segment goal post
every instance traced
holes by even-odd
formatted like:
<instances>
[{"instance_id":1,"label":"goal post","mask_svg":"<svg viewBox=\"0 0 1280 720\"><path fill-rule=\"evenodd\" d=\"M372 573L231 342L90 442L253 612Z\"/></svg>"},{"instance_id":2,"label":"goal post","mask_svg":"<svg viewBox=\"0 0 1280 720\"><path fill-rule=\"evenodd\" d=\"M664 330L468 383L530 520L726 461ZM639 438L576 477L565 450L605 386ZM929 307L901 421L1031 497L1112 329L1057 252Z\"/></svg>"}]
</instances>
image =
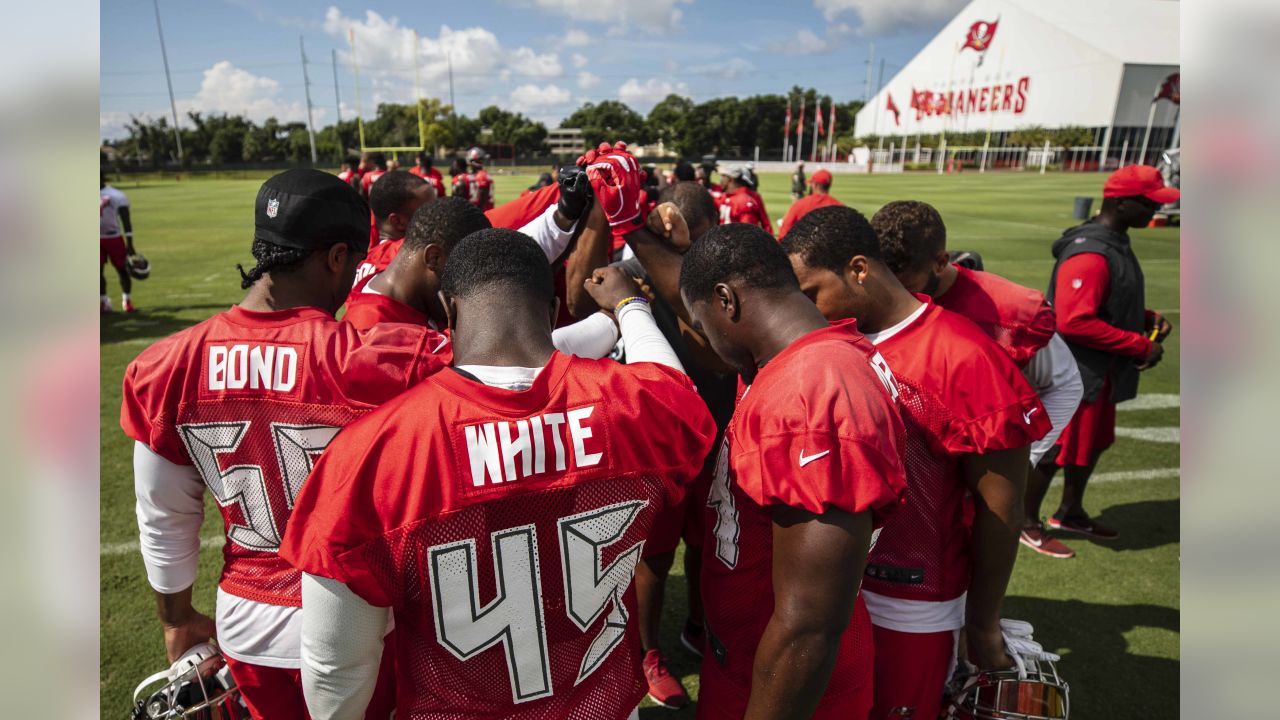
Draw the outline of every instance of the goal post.
<instances>
[{"instance_id":1,"label":"goal post","mask_svg":"<svg viewBox=\"0 0 1280 720\"><path fill-rule=\"evenodd\" d=\"M358 136L361 152L420 152L426 150L425 131L426 126L421 99L418 54L419 36L415 29L411 36L411 54L414 65L414 104L416 108L419 142L417 146L372 146L367 144L363 119L360 86L360 75L354 29L349 29L348 38L351 50L352 69L355 83L356 109Z\"/></svg>"}]
</instances>

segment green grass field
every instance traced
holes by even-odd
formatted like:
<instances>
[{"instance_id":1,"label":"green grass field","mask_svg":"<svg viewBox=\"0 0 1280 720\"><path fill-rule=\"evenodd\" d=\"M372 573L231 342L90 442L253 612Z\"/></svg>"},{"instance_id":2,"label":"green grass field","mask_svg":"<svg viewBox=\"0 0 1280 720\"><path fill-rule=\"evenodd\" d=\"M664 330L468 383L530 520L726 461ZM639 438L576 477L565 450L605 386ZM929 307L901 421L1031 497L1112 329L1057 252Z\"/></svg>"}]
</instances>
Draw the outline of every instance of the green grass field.
<instances>
[{"instance_id":1,"label":"green grass field","mask_svg":"<svg viewBox=\"0 0 1280 720\"><path fill-rule=\"evenodd\" d=\"M1121 538L1111 544L1068 539L1078 556L1068 561L1048 559L1022 548L1004 614L1033 622L1039 642L1063 655L1059 668L1071 684L1074 718L1175 717L1179 698L1179 444L1179 333L1167 341L1164 364L1143 377L1144 408L1120 412L1121 438L1104 457L1085 505L1100 521L1122 529ZM123 717L136 683L165 664L159 626L137 546L131 471L131 442L119 431L120 384L126 365L150 343L234 304L241 295L235 263L251 264L253 202L260 179L122 182L132 202L137 246L153 261L154 277L135 285L136 314L104 316L101 328L101 716ZM985 174L960 175L836 176L834 195L869 215L890 199L920 199L936 205L948 223L950 248L981 251L988 269L1035 288L1045 287L1052 267L1049 245L1071 221L1072 197L1100 194L1101 174ZM1171 228L1138 231L1133 242L1146 274L1148 305L1179 323L1179 231ZM697 666L675 639L684 618L684 584L676 561L664 616L665 646L673 669L696 694ZM196 606L211 615L219 565L217 509L209 502ZM761 190L773 219L781 218L790 201L787 177L766 174ZM533 175L497 176L497 200L508 200L535 179ZM677 713L648 708L644 717L694 717L693 708ZM1048 513L1057 505L1057 484L1044 503ZM111 272L107 284L118 306L119 289ZM1166 430L1137 434L1158 440L1134 438L1135 428Z\"/></svg>"}]
</instances>

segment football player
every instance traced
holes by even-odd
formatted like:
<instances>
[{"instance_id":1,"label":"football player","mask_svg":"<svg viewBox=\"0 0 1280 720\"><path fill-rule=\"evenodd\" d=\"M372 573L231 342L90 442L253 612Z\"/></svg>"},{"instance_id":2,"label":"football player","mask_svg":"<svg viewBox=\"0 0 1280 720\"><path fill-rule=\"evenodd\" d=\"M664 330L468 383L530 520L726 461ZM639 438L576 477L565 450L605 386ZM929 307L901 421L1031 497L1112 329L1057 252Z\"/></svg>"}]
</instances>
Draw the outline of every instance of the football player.
<instances>
[{"instance_id":1,"label":"football player","mask_svg":"<svg viewBox=\"0 0 1280 720\"><path fill-rule=\"evenodd\" d=\"M989 335L1021 369L1038 394L1053 427L1045 436L1031 445L1030 462L1034 465L1050 452L1080 403L1082 388L1078 367L1063 339L1055 334L1055 312L1040 292L1016 284L993 273L973 270L951 262L946 247L946 227L937 211L925 202L896 200L882 207L871 220L883 253L883 259L907 289L931 296L938 305L969 318ZM1037 490L1036 475L1029 475L1024 528L1020 541L1038 553L1066 559L1074 554L1064 543L1046 534L1039 518L1039 504L1044 490Z\"/></svg>"},{"instance_id":2,"label":"football player","mask_svg":"<svg viewBox=\"0 0 1280 720\"><path fill-rule=\"evenodd\" d=\"M368 200L372 185L388 172L387 158L382 152L367 152L362 155L361 162L360 192Z\"/></svg>"},{"instance_id":3,"label":"football player","mask_svg":"<svg viewBox=\"0 0 1280 720\"><path fill-rule=\"evenodd\" d=\"M684 574L687 585L688 614L679 637L682 645L701 660L704 653L705 637L700 585L704 508L714 469L715 457L709 454L696 481L690 486L683 504L661 514L645 547L644 557L637 569L636 584L644 667L650 699L666 708L679 708L690 701L681 681L669 672L659 643L666 582L679 541L685 541ZM719 359L693 327L678 292L679 255L671 255L670 270L659 266L652 276L637 256L616 264L641 281L652 290L651 305L658 326L676 352L715 419L719 441L733 411L737 381L736 373ZM648 213L650 231L667 239L672 250L680 254L718 223L718 211L708 191L698 183L684 182L664 188L659 197L664 203L658 213ZM652 263L658 261L646 251L644 257Z\"/></svg>"},{"instance_id":4,"label":"football player","mask_svg":"<svg viewBox=\"0 0 1280 720\"><path fill-rule=\"evenodd\" d=\"M348 156L342 161L340 171L338 175L339 179L357 189L359 188L359 184L361 173L361 167L360 160L353 156Z\"/></svg>"},{"instance_id":5,"label":"football player","mask_svg":"<svg viewBox=\"0 0 1280 720\"><path fill-rule=\"evenodd\" d=\"M876 530L903 499L906 484L902 462L903 425L895 405L893 380L882 357L849 321L831 326L800 289L785 253L771 235L749 224L718 225L692 245L684 257L680 277L680 292L696 326L721 358L740 373L744 386L721 445L707 507L708 536L704 548L702 590L706 613L707 651L702 664L699 715L706 718L866 718L872 702L871 622L857 594Z\"/></svg>"},{"instance_id":6,"label":"football player","mask_svg":"<svg viewBox=\"0 0 1280 720\"><path fill-rule=\"evenodd\" d=\"M108 184L104 175L100 175L100 311L104 313L114 311L108 294L103 269L109 261L118 274L122 292L122 309L126 312L133 312L137 309L131 301L132 280L128 270L129 255L135 255L129 200L123 192Z\"/></svg>"},{"instance_id":7,"label":"football player","mask_svg":"<svg viewBox=\"0 0 1280 720\"><path fill-rule=\"evenodd\" d=\"M779 227L778 236L782 239L794 224L808 213L822 207L843 205L829 193L832 182L832 175L828 170L822 169L814 173L810 180L812 193L808 195L802 195L790 206ZM802 169L799 174L803 177Z\"/></svg>"},{"instance_id":8,"label":"football player","mask_svg":"<svg viewBox=\"0 0 1280 720\"><path fill-rule=\"evenodd\" d=\"M432 185L436 192L437 197L442 198L446 197L446 192L441 173L433 165L433 159L431 155L425 152L418 152L416 158L416 164L408 171L426 180Z\"/></svg>"},{"instance_id":9,"label":"football player","mask_svg":"<svg viewBox=\"0 0 1280 720\"><path fill-rule=\"evenodd\" d=\"M198 567L205 489L212 493L222 512L226 537L216 611L216 640L255 719L305 718L300 681L300 574L278 555L279 544L293 513L296 497L315 460L340 428L440 368L427 360L425 328L386 324L363 334L334 319L367 244L367 206L356 191L329 173L301 168L276 175L262 185L255 204L254 267L241 275L246 293L241 303L151 346L129 365L124 381L121 425L134 442L134 475L142 555L156 599L169 661L215 634L215 621L193 608L192 595Z\"/></svg>"},{"instance_id":10,"label":"football player","mask_svg":"<svg viewBox=\"0 0 1280 720\"><path fill-rule=\"evenodd\" d=\"M493 195L494 189L492 180L483 166L488 156L480 147L472 147L467 154L466 192L468 201L485 211L494 209ZM458 194L458 187L455 183L455 195Z\"/></svg>"},{"instance_id":11,"label":"football player","mask_svg":"<svg viewBox=\"0 0 1280 720\"><path fill-rule=\"evenodd\" d=\"M873 718L908 717L937 718L945 685L952 670L959 631L964 628L970 658L980 671L1014 666L1005 652L1000 623L1001 605L1017 554L1030 445L1052 427L1036 394L1010 359L972 322L906 290L884 264L875 233L863 215L844 206L818 209L799 220L783 242L802 289L832 323L852 318L892 369L906 431L907 504L885 525L871 553L862 592L874 626L875 676Z\"/></svg>"},{"instance_id":12,"label":"football player","mask_svg":"<svg viewBox=\"0 0 1280 720\"><path fill-rule=\"evenodd\" d=\"M649 356L629 365L570 357L554 351L551 336L556 304L547 257L532 240L510 229L486 229L468 236L449 254L442 281L456 364L347 428L322 457L297 502L308 522L291 525L281 553L303 571L304 682L310 714L317 720L358 716L375 686L384 628L393 616L396 630L397 715L486 718L588 717L609 720L630 717L643 695L632 575L655 515L680 496L711 444L715 425L684 374L666 365L675 361L639 296L618 303L619 315L637 314L655 339Z\"/></svg>"},{"instance_id":13,"label":"football player","mask_svg":"<svg viewBox=\"0 0 1280 720\"><path fill-rule=\"evenodd\" d=\"M749 169L739 165L734 165L726 169L721 175L726 181L725 193L720 200L720 224L743 223L755 225L772 234L773 230L761 198L752 188L751 180L754 176Z\"/></svg>"}]
</instances>

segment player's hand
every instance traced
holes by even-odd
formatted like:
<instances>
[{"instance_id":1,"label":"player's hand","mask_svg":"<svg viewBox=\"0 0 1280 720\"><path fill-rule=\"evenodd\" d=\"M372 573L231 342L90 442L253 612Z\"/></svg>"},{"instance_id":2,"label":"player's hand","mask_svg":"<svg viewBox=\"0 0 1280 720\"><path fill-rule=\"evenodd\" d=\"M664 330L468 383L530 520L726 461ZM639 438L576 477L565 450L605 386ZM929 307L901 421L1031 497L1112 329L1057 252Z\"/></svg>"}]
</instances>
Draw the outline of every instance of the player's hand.
<instances>
[{"instance_id":1,"label":"player's hand","mask_svg":"<svg viewBox=\"0 0 1280 720\"><path fill-rule=\"evenodd\" d=\"M1152 313L1153 322L1147 329L1148 334L1154 329L1157 333L1155 342L1162 343L1174 329L1172 325L1161 313Z\"/></svg>"},{"instance_id":2,"label":"player's hand","mask_svg":"<svg viewBox=\"0 0 1280 720\"><path fill-rule=\"evenodd\" d=\"M1151 349L1145 358L1137 365L1137 369L1141 371L1147 370L1152 368L1159 364L1163 355L1163 351L1161 343L1157 341L1152 343Z\"/></svg>"},{"instance_id":3,"label":"player's hand","mask_svg":"<svg viewBox=\"0 0 1280 720\"><path fill-rule=\"evenodd\" d=\"M164 623L163 628L164 640L169 663L174 662L185 652L196 645L208 641L216 636L215 621L208 616L193 610L191 616L180 624L172 624Z\"/></svg>"},{"instance_id":4,"label":"player's hand","mask_svg":"<svg viewBox=\"0 0 1280 720\"><path fill-rule=\"evenodd\" d=\"M686 221L678 208L673 203L662 203L651 212L647 221L649 230L660 237L665 238L673 249L682 254L687 251L691 243L690 233Z\"/></svg>"},{"instance_id":5,"label":"player's hand","mask_svg":"<svg viewBox=\"0 0 1280 720\"><path fill-rule=\"evenodd\" d=\"M643 291L631 276L621 268L612 266L595 269L591 276L585 280L584 284L588 293L601 309L611 313L620 302L630 297L643 297Z\"/></svg>"},{"instance_id":6,"label":"player's hand","mask_svg":"<svg viewBox=\"0 0 1280 720\"><path fill-rule=\"evenodd\" d=\"M1016 666L1014 659L1008 654L1003 634L1000 628L986 629L971 625L965 625L965 637L969 661L975 665L981 671L1008 669Z\"/></svg>"},{"instance_id":7,"label":"player's hand","mask_svg":"<svg viewBox=\"0 0 1280 720\"><path fill-rule=\"evenodd\" d=\"M585 169L596 198L602 205L611 226L634 222L640 215L645 192L643 186L645 175L638 162L626 149L626 144L620 141L611 146L605 143L579 157L576 164Z\"/></svg>"},{"instance_id":8,"label":"player's hand","mask_svg":"<svg viewBox=\"0 0 1280 720\"><path fill-rule=\"evenodd\" d=\"M592 188L586 172L580 167L576 165L560 168L558 184L560 191L560 197L558 205L559 212L571 221L576 221L581 218L589 206L592 196Z\"/></svg>"}]
</instances>

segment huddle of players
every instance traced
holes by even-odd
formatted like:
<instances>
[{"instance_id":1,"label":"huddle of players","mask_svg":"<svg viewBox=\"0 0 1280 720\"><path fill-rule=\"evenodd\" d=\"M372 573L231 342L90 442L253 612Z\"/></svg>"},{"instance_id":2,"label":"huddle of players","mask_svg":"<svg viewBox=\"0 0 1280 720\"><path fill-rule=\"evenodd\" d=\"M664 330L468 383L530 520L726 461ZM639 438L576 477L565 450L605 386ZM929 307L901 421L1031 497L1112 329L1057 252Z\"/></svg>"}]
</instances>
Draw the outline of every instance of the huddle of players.
<instances>
[{"instance_id":1,"label":"huddle of players","mask_svg":"<svg viewBox=\"0 0 1280 720\"><path fill-rule=\"evenodd\" d=\"M457 158L450 172L452 196L463 198L485 211L493 209L493 182L484 167L487 156L480 148L471 148L465 159ZM397 168L394 160L388 160L382 152L364 152L359 159L352 157L344 159L338 177L358 190L366 200L370 200L372 185L388 172ZM415 164L407 171L425 180L432 185L438 197L446 197L446 188L440 171L435 168L432 156L425 152L417 152Z\"/></svg>"},{"instance_id":2,"label":"huddle of players","mask_svg":"<svg viewBox=\"0 0 1280 720\"><path fill-rule=\"evenodd\" d=\"M215 622L192 607L205 488L221 507L227 538L216 612L218 642L252 715L264 718L423 717L626 718L653 686L654 588L682 531L701 570L692 648L703 654L699 717L888 717L902 707L935 718L962 632L969 659L980 669L1013 666L1000 631L1000 606L1016 554L1028 460L1070 418L1023 377L1047 376L1050 394L1063 391L1042 297L994 276L968 272L938 301L910 292L916 267L894 267L894 258L928 256L945 230L935 210L920 202L892 202L869 220L849 207L822 207L797 220L781 244L756 224L717 224L715 205L696 183L676 183L645 218L640 167L621 143L590 151L551 185L487 213L457 198L436 200L399 174L384 175L370 197L381 242L369 252L368 207L350 185L318 171L292 170L267 180L257 196L253 256L242 303L143 351L125 373L122 427L133 440L141 545L171 660L214 635ZM617 235L635 252L631 266L607 267L608 250ZM585 294L601 311L569 324L560 304L583 307ZM628 364L602 358L621 336Z\"/></svg>"}]
</instances>

